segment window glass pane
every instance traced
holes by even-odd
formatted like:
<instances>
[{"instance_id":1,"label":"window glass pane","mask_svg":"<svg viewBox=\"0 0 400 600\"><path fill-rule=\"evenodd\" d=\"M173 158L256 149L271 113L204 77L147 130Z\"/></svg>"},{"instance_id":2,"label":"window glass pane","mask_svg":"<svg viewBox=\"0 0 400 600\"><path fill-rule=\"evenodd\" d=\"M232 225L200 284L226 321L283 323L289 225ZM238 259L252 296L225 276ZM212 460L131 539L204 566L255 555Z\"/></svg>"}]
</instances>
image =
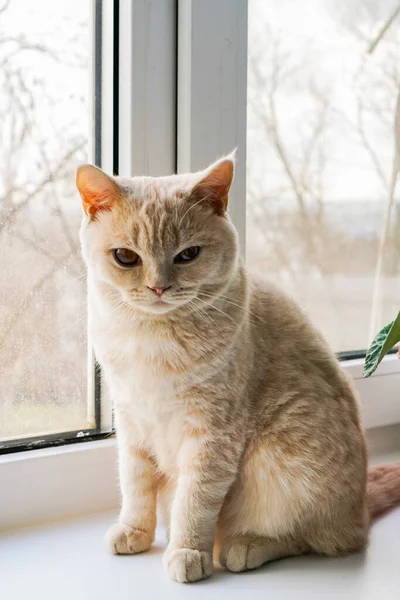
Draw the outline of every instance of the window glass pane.
<instances>
[{"instance_id":1,"label":"window glass pane","mask_svg":"<svg viewBox=\"0 0 400 600\"><path fill-rule=\"evenodd\" d=\"M394 189L396 130L400 130L398 108L400 77L400 20L397 0L352 0L348 2L308 0L249 0L247 258L247 263L251 270L275 281L297 299L324 333L335 351L366 349L371 333L395 317L399 309L400 287L400 222L399 189Z\"/></svg>"},{"instance_id":2,"label":"window glass pane","mask_svg":"<svg viewBox=\"0 0 400 600\"><path fill-rule=\"evenodd\" d=\"M87 401L86 286L78 239L80 205L74 186L76 163L86 160L89 128L89 18L90 0L46 1L12 0L0 3L0 124L1 130L0 165L0 249L1 253L0 302L0 439L85 428L89 427Z\"/></svg>"}]
</instances>

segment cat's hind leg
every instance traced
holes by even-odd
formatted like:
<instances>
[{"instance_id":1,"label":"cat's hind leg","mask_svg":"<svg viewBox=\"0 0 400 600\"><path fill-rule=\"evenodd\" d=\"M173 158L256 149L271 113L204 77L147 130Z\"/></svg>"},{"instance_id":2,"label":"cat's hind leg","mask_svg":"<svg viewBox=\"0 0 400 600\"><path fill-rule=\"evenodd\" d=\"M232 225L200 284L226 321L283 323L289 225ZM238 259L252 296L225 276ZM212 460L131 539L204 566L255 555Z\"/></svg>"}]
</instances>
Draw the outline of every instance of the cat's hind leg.
<instances>
[{"instance_id":1,"label":"cat's hind leg","mask_svg":"<svg viewBox=\"0 0 400 600\"><path fill-rule=\"evenodd\" d=\"M359 551L365 548L367 542L368 522L363 495L363 473L354 468L342 481L339 474L332 478L334 466L330 463L321 468L315 469L315 453L310 452L305 441L299 446L295 456L290 454L290 447L282 448L277 438L264 437L252 442L248 447L243 458L240 472L226 499L219 518L218 529L218 539L221 546L220 563L231 571L240 571L257 568L266 562L281 558L309 553L314 553L337 556Z\"/></svg>"},{"instance_id":2,"label":"cat's hind leg","mask_svg":"<svg viewBox=\"0 0 400 600\"><path fill-rule=\"evenodd\" d=\"M233 572L240 572L257 568L267 562L285 557L299 555L308 553L310 549L306 544L296 541L295 538L288 536L276 539L249 534L243 535L235 535L227 537L223 542L219 559L222 566Z\"/></svg>"},{"instance_id":3,"label":"cat's hind leg","mask_svg":"<svg viewBox=\"0 0 400 600\"><path fill-rule=\"evenodd\" d=\"M239 476L226 499L219 518L217 537L220 548L219 558L221 565L232 571L238 572L259 567L266 562L286 557L304 554L312 550L301 535L298 524L301 520L302 507L307 501L307 491L285 469L275 454L274 448L269 448L266 439L260 439L249 445L243 458Z\"/></svg>"}]
</instances>

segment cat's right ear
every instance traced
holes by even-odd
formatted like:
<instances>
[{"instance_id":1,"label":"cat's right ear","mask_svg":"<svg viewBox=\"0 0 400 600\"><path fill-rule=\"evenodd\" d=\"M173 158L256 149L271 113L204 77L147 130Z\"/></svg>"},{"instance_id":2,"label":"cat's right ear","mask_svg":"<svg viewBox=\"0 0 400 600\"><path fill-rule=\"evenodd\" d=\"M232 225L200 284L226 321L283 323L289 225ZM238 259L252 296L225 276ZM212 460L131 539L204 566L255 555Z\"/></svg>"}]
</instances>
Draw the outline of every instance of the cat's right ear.
<instances>
[{"instance_id":1,"label":"cat's right ear","mask_svg":"<svg viewBox=\"0 0 400 600\"><path fill-rule=\"evenodd\" d=\"M117 184L99 168L87 164L81 166L77 169L76 180L76 185L81 196L84 210L86 214L92 218L100 211L107 211L111 210L114 203L120 196L121 191Z\"/></svg>"}]
</instances>

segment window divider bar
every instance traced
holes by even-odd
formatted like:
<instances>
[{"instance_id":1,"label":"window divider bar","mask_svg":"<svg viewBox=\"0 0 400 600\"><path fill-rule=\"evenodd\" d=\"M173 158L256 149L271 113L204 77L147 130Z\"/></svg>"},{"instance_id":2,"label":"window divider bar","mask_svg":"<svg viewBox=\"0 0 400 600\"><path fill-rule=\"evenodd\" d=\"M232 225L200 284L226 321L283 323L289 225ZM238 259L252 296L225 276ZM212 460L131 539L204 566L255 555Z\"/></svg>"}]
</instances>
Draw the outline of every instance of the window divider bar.
<instances>
[{"instance_id":1,"label":"window divider bar","mask_svg":"<svg viewBox=\"0 0 400 600\"><path fill-rule=\"evenodd\" d=\"M94 97L92 103L93 109L92 120L94 124L92 140L92 150L89 160L109 173L118 172L118 150L116 150L118 143L118 105L116 101L118 97L118 62L119 56L116 50L118 46L119 16L119 0L93 0L93 59L92 88ZM95 433L100 433L105 425L112 423L112 416L104 412L112 410L108 403L103 402L102 393L102 385L100 368L94 356L89 334L88 336L88 380L87 403L87 417L88 425L94 428Z\"/></svg>"},{"instance_id":2,"label":"window divider bar","mask_svg":"<svg viewBox=\"0 0 400 600\"><path fill-rule=\"evenodd\" d=\"M156 176L172 174L175 170L176 138L176 0L164 0L152 3L145 0L120 0L119 11L120 34L119 41L119 174L123 176L148 175Z\"/></svg>"},{"instance_id":3,"label":"window divider bar","mask_svg":"<svg viewBox=\"0 0 400 600\"><path fill-rule=\"evenodd\" d=\"M186 172L201 169L219 157L237 148L237 156L235 178L230 195L230 215L239 233L242 255L245 251L246 211L246 128L247 92L247 0L178 0L178 139L177 158L178 172Z\"/></svg>"}]
</instances>

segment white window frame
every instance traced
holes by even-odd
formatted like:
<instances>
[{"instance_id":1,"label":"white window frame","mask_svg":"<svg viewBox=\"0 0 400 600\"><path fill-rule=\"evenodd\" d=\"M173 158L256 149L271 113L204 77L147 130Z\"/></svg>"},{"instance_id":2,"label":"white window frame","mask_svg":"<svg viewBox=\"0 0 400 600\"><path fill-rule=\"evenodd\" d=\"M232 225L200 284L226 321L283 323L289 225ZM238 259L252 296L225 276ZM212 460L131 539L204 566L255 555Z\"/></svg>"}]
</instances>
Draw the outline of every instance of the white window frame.
<instances>
[{"instance_id":1,"label":"white window frame","mask_svg":"<svg viewBox=\"0 0 400 600\"><path fill-rule=\"evenodd\" d=\"M230 192L229 207L230 215L238 231L243 255L245 251L246 219L246 124L247 102L247 0L178 0L178 102L177 159L178 173L202 169L216 159L237 149L235 179Z\"/></svg>"},{"instance_id":2,"label":"white window frame","mask_svg":"<svg viewBox=\"0 0 400 600\"><path fill-rule=\"evenodd\" d=\"M240 233L243 253L245 248L246 173L246 81L247 59L247 0L176 0L159 0L156 4L144 0L120 0L119 169L121 175L147 174L161 175L173 172L176 166L180 172L204 167L215 158L238 147L237 168L230 203L231 216ZM115 508L119 502L116 469L116 439L110 439L28 452L0 456L0 531ZM350 373L360 396L365 426L371 428L400 422L400 366L395 357L389 356L370 379L362 379L363 360L350 360L342 363L342 367ZM112 158L109 153L111 131L109 126L104 128L103 168L112 170ZM106 27L104 34L108 36L104 47L103 61L108 61L112 34ZM105 97L105 119L111 98Z\"/></svg>"}]
</instances>

